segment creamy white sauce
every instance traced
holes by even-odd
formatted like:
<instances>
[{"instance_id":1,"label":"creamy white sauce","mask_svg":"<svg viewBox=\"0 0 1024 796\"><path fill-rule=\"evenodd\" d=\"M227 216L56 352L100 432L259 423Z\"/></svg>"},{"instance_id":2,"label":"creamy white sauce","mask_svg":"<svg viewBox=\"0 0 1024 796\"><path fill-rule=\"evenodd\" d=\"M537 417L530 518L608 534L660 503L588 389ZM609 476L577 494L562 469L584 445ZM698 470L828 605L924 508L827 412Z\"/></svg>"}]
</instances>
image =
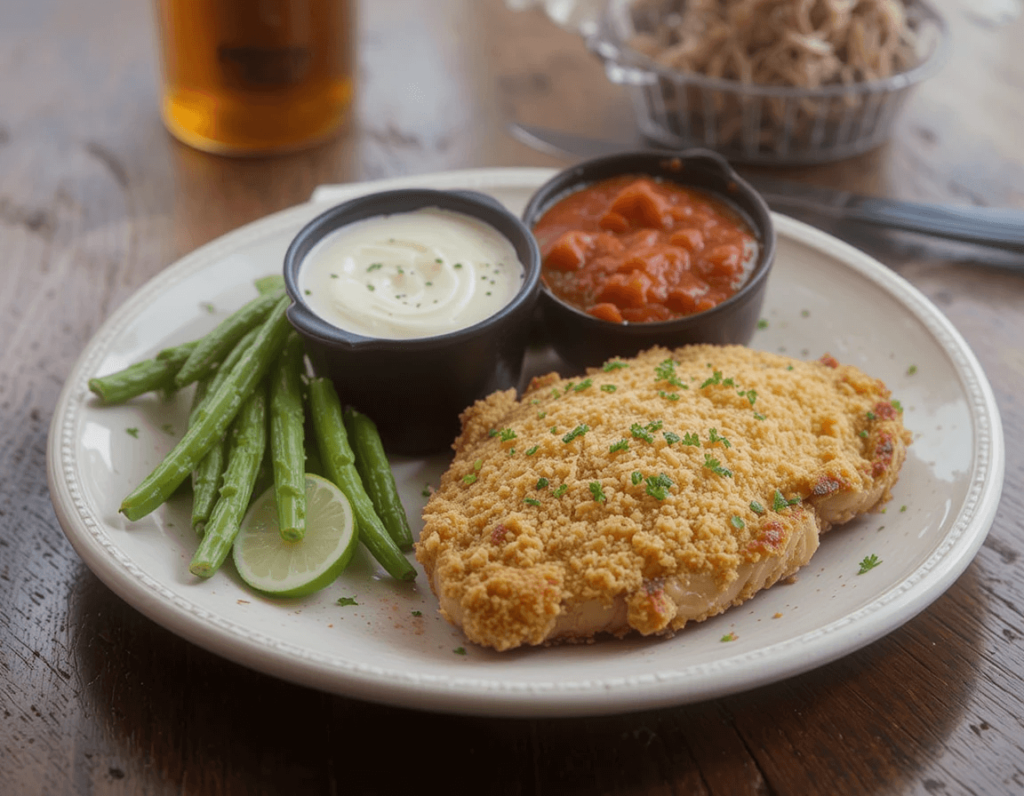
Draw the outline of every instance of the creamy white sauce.
<instances>
[{"instance_id":1,"label":"creamy white sauce","mask_svg":"<svg viewBox=\"0 0 1024 796\"><path fill-rule=\"evenodd\" d=\"M389 339L410 339L444 334L473 325L498 312L518 294L525 272L511 243L493 227L471 216L437 208L424 208L415 211L371 218L352 223L326 236L307 255L300 268L298 284L311 311L340 329L366 336Z\"/></svg>"}]
</instances>

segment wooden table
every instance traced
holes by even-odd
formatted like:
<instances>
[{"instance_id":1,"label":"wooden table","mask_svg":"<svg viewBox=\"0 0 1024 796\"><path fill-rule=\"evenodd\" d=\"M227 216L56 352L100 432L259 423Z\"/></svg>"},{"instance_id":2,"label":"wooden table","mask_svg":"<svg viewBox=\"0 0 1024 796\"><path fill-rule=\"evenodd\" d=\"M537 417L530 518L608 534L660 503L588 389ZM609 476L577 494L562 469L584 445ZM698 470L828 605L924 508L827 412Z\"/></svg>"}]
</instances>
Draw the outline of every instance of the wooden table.
<instances>
[{"instance_id":1,"label":"wooden table","mask_svg":"<svg viewBox=\"0 0 1024 796\"><path fill-rule=\"evenodd\" d=\"M385 0L361 5L359 99L350 127L335 142L278 159L235 160L208 156L179 145L161 128L150 7L134 0L40 0L0 7L0 487L0 792L7 794L115 794L393 793L432 783L449 791L486 793L929 794L1024 794L1024 570L1020 567L1024 520L1024 277L1004 269L1008 256L909 235L846 228L832 230L891 266L932 299L964 335L985 367L1000 406L1007 444L1006 485L994 526L976 559L943 597L895 632L836 663L758 690L685 707L590 719L496 720L427 714L328 695L247 670L183 641L115 596L79 559L55 519L46 485L45 454L49 422L62 384L87 341L107 316L147 280L190 250L251 220L304 201L317 184L480 166L564 166L513 141L504 130L511 117L609 137L633 132L627 102L577 40L534 12L510 13L500 0ZM791 178L905 199L1024 207L1024 26L1018 2L980 6L968 0L941 0L955 37L951 62L909 103L892 144L848 162L787 172Z\"/></svg>"}]
</instances>

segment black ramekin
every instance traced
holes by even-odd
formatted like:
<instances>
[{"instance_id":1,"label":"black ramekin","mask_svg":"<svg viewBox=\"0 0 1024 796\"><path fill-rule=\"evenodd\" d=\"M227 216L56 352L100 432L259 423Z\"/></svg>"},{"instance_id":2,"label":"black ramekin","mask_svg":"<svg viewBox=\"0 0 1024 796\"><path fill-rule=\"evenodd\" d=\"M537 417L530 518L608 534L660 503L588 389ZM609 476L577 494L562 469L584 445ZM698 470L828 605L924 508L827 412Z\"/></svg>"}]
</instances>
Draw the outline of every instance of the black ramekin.
<instances>
[{"instance_id":1,"label":"black ramekin","mask_svg":"<svg viewBox=\"0 0 1024 796\"><path fill-rule=\"evenodd\" d=\"M518 386L533 311L539 292L540 261L537 243L525 225L493 198L473 191L442 191L408 188L362 196L328 210L303 227L289 246L284 261L285 285L293 304L288 311L289 321L302 336L315 373L332 379L344 404L353 406L375 420L388 453L416 456L448 448L460 431L459 415L465 408L491 392ZM316 315L307 305L298 286L298 277L304 258L321 239L345 225L365 219L407 212L430 207L463 213L489 224L511 242L524 269L524 278L514 300L490 317L469 327L442 335L410 339L372 338L341 330Z\"/></svg>"},{"instance_id":2,"label":"black ramekin","mask_svg":"<svg viewBox=\"0 0 1024 796\"><path fill-rule=\"evenodd\" d=\"M542 282L540 305L547 340L563 359L576 368L596 366L613 357L631 356L656 345L675 347L693 343L748 344L758 324L768 278L775 257L776 235L770 211L763 198L733 170L722 156L708 150L693 149L677 152L649 150L617 154L583 162L560 172L536 191L525 208L522 218L531 230L545 211L562 198L596 182L628 174L644 175L696 189L724 202L746 221L756 236L759 248L757 261L748 279L736 294L710 310L670 321L620 324L598 319L556 297Z\"/></svg>"}]
</instances>

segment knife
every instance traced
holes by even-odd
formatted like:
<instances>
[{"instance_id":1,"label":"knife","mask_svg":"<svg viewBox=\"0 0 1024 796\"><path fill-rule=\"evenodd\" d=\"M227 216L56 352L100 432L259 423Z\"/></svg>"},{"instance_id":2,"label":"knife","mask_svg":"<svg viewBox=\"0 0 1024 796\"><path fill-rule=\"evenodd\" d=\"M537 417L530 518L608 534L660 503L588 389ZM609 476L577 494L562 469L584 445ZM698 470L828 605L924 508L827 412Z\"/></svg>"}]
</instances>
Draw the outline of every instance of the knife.
<instances>
[{"instance_id":1,"label":"knife","mask_svg":"<svg viewBox=\"0 0 1024 796\"><path fill-rule=\"evenodd\" d=\"M1024 255L1024 210L1000 207L962 206L922 203L862 196L849 192L813 186L745 172L742 176L761 194L772 209L784 212L788 210L834 221L853 221L993 247ZM538 126L514 123L508 128L513 137L537 150L563 158L592 158L650 147L646 144L617 143Z\"/></svg>"}]
</instances>

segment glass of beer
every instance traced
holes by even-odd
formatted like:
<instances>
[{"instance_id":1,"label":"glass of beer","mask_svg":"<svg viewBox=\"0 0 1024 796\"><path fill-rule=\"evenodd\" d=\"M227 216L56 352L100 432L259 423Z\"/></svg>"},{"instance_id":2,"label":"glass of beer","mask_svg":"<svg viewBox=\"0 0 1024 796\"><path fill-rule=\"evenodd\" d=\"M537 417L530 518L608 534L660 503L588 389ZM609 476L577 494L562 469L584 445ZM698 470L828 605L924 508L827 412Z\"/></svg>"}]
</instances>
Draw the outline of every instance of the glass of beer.
<instances>
[{"instance_id":1,"label":"glass of beer","mask_svg":"<svg viewBox=\"0 0 1024 796\"><path fill-rule=\"evenodd\" d=\"M345 120L352 100L355 74L354 0L156 0L163 82L162 115L167 129L182 142L204 151L221 154L254 155L297 150L324 141L337 132Z\"/></svg>"}]
</instances>

